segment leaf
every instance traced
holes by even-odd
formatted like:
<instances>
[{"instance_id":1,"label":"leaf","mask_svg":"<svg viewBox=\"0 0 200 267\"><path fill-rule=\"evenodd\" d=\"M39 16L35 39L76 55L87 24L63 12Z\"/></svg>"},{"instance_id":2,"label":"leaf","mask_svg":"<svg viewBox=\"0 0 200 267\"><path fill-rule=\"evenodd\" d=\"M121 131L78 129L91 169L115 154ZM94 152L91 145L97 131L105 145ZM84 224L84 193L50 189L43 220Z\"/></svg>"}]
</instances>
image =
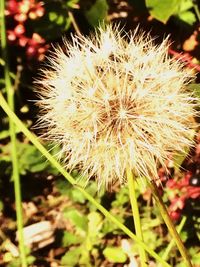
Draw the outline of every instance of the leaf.
<instances>
[{"instance_id":1,"label":"leaf","mask_svg":"<svg viewBox=\"0 0 200 267\"><path fill-rule=\"evenodd\" d=\"M79 0L68 0L66 3L67 7L74 8L76 8L77 3L78 5Z\"/></svg>"},{"instance_id":2,"label":"leaf","mask_svg":"<svg viewBox=\"0 0 200 267\"><path fill-rule=\"evenodd\" d=\"M63 33L65 31L69 28L71 24L71 20L68 15L68 8L67 3L63 3L63 1L47 1L49 2L45 4L45 9L46 11L44 15L40 20L36 20L34 24L34 31L38 33L44 37L47 41L60 37Z\"/></svg>"},{"instance_id":3,"label":"leaf","mask_svg":"<svg viewBox=\"0 0 200 267\"><path fill-rule=\"evenodd\" d=\"M28 172L32 172L33 173L43 171L49 171L52 173L56 174L59 172L55 169L51 165L42 155L37 149L34 145L30 144L23 143L18 141L17 144L17 150L18 162L19 170L20 174L24 175ZM8 143L8 144L1 147L2 152L1 159L2 160L11 162L11 143Z\"/></svg>"},{"instance_id":4,"label":"leaf","mask_svg":"<svg viewBox=\"0 0 200 267\"><path fill-rule=\"evenodd\" d=\"M90 214L89 212L88 219L88 232L91 237L93 237L97 236L100 231L102 224L102 216L97 212L91 212Z\"/></svg>"},{"instance_id":5,"label":"leaf","mask_svg":"<svg viewBox=\"0 0 200 267\"><path fill-rule=\"evenodd\" d=\"M108 9L109 7L106 0L96 0L96 1L88 11L85 11L85 15L89 23L93 26L98 26L101 21L106 20L106 18L108 13Z\"/></svg>"},{"instance_id":6,"label":"leaf","mask_svg":"<svg viewBox=\"0 0 200 267\"><path fill-rule=\"evenodd\" d=\"M184 11L177 15L177 18L181 20L190 25L192 25L196 22L196 18L194 13L191 11Z\"/></svg>"},{"instance_id":7,"label":"leaf","mask_svg":"<svg viewBox=\"0 0 200 267\"><path fill-rule=\"evenodd\" d=\"M0 140L6 138L10 136L10 134L9 130L4 130L0 132Z\"/></svg>"},{"instance_id":8,"label":"leaf","mask_svg":"<svg viewBox=\"0 0 200 267\"><path fill-rule=\"evenodd\" d=\"M164 23L166 23L170 17L178 12L179 8L180 0L162 0L164 1L158 0L146 0L146 5L151 15L156 19Z\"/></svg>"},{"instance_id":9,"label":"leaf","mask_svg":"<svg viewBox=\"0 0 200 267\"><path fill-rule=\"evenodd\" d=\"M65 210L63 213L64 217L68 219L78 228L86 232L87 230L88 225L88 221L81 213L74 209L70 209L72 210Z\"/></svg>"},{"instance_id":10,"label":"leaf","mask_svg":"<svg viewBox=\"0 0 200 267\"><path fill-rule=\"evenodd\" d=\"M107 260L113 263L122 263L126 262L127 258L126 254L123 252L121 248L115 247L108 247L103 250L103 254Z\"/></svg>"},{"instance_id":11,"label":"leaf","mask_svg":"<svg viewBox=\"0 0 200 267\"><path fill-rule=\"evenodd\" d=\"M65 266L66 267L70 267L74 266L78 264L81 252L81 247L77 247L79 248L74 248L67 252L61 259L61 265Z\"/></svg>"},{"instance_id":12,"label":"leaf","mask_svg":"<svg viewBox=\"0 0 200 267\"><path fill-rule=\"evenodd\" d=\"M183 12L188 10L192 8L193 8L193 0L181 0L180 3L179 8L179 12Z\"/></svg>"},{"instance_id":13,"label":"leaf","mask_svg":"<svg viewBox=\"0 0 200 267\"><path fill-rule=\"evenodd\" d=\"M29 144L20 143L19 145L18 143L18 149L19 165L20 173L22 174L26 174L27 171L35 173L35 172L39 172L44 170L45 169L46 169L48 163L46 161L38 150L33 145Z\"/></svg>"},{"instance_id":14,"label":"leaf","mask_svg":"<svg viewBox=\"0 0 200 267\"><path fill-rule=\"evenodd\" d=\"M72 233L65 231L63 236L62 239L62 244L65 248L66 247L73 245L80 244L83 240L81 239L83 238Z\"/></svg>"},{"instance_id":15,"label":"leaf","mask_svg":"<svg viewBox=\"0 0 200 267\"><path fill-rule=\"evenodd\" d=\"M49 14L49 19L51 22L56 20L57 18L58 17L56 12L49 12L48 16Z\"/></svg>"},{"instance_id":16,"label":"leaf","mask_svg":"<svg viewBox=\"0 0 200 267\"><path fill-rule=\"evenodd\" d=\"M10 134L9 130L4 130L0 132L0 140L6 138L10 136ZM15 133L18 134L20 131L17 129Z\"/></svg>"},{"instance_id":17,"label":"leaf","mask_svg":"<svg viewBox=\"0 0 200 267\"><path fill-rule=\"evenodd\" d=\"M71 187L66 179L59 179L54 183L56 183L56 187L58 191L59 191L61 195L67 196L72 200L75 202L83 204L87 201L86 200L84 196L79 190L75 188L71 188Z\"/></svg>"}]
</instances>

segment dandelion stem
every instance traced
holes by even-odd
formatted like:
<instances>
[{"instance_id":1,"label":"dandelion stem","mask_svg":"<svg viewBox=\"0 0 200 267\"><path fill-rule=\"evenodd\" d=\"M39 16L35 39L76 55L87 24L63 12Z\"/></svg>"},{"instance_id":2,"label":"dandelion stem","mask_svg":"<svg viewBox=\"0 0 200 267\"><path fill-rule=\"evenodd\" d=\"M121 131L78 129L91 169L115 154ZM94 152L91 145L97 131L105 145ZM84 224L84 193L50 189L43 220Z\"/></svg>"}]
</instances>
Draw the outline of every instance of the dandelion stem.
<instances>
[{"instance_id":1,"label":"dandelion stem","mask_svg":"<svg viewBox=\"0 0 200 267\"><path fill-rule=\"evenodd\" d=\"M132 171L129 169L127 169L127 178L129 191L129 195L131 204L132 211L136 235L141 241L143 241L143 237L141 224L139 211L137 199L136 193L135 182ZM139 252L141 263L141 267L147 267L146 263L147 261L147 259L145 251L143 247L139 246Z\"/></svg>"},{"instance_id":2,"label":"dandelion stem","mask_svg":"<svg viewBox=\"0 0 200 267\"><path fill-rule=\"evenodd\" d=\"M168 256L170 252L173 247L175 242L174 239L171 239L171 240L166 249L162 257L165 261L166 260L168 259ZM186 220L186 216L184 216L181 221L177 229L177 231L179 234L182 230L185 224Z\"/></svg>"},{"instance_id":3,"label":"dandelion stem","mask_svg":"<svg viewBox=\"0 0 200 267\"><path fill-rule=\"evenodd\" d=\"M187 267L192 267L192 263L191 262L188 254L178 233L177 232L175 227L169 215L158 189L156 183L153 181L150 182L152 183L149 183L151 189L154 197L159 209L163 219L167 227L177 246L184 260Z\"/></svg>"},{"instance_id":4,"label":"dandelion stem","mask_svg":"<svg viewBox=\"0 0 200 267\"><path fill-rule=\"evenodd\" d=\"M71 175L67 172L65 170L54 158L38 140L36 136L29 131L16 115L10 108L4 98L2 94L0 92L0 104L2 108L5 112L10 118L25 135L35 146L49 161L53 166L57 168L60 173L68 180L68 182L75 186L76 182ZM88 193L81 187L78 186L77 188L85 197L87 199L108 219L117 225L119 229L120 229L131 238L141 246L154 258L159 261L162 265L162 267L170 267L170 265L160 257L157 253L150 249L148 245L145 244L124 225L119 221L107 210L100 204Z\"/></svg>"},{"instance_id":5,"label":"dandelion stem","mask_svg":"<svg viewBox=\"0 0 200 267\"><path fill-rule=\"evenodd\" d=\"M16 136L15 125L12 120L13 119L9 119L9 127L11 143L11 154L13 173L14 189L15 193L16 209L17 224L18 234L19 246L21 265L23 267L27 267L26 255L24 243L23 230L23 224L22 205L21 194L20 181L20 177L18 167L17 151L16 144ZM1 38L2 58L5 62L4 69L5 85L9 107L13 110L14 110L14 90L10 80L9 69L7 49L6 33L5 20L4 12L5 8L5 2L4 0L0 0L0 16L1 32L0 34Z\"/></svg>"}]
</instances>

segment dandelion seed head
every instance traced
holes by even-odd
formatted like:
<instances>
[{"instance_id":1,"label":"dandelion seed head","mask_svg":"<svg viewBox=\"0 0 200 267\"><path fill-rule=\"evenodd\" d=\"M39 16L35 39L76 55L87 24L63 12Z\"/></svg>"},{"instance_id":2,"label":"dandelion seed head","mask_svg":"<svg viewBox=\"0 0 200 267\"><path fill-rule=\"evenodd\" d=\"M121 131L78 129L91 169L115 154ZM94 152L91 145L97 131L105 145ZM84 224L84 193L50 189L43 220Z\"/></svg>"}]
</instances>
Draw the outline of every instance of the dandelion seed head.
<instances>
[{"instance_id":1,"label":"dandelion seed head","mask_svg":"<svg viewBox=\"0 0 200 267\"><path fill-rule=\"evenodd\" d=\"M58 46L48 61L48 68L42 70L42 76L38 81L38 88L40 112L39 123L44 129L44 137L62 145L62 153L66 167L70 171L78 166L88 178L93 176L97 178L99 186L108 186L116 181L124 182L126 169L130 167L136 176L145 176L150 179L157 179L157 167L161 164L164 168L167 160L172 154L183 153L186 147L193 145L190 134L195 125L193 118L196 113L193 95L186 90L186 86L193 78L192 71L184 68L183 64L168 57L168 39L164 40L160 45L155 45L151 37L147 34L142 33L137 30L131 34L122 34L118 27L106 26L105 30L101 28L92 37L73 36L71 43L65 40L66 52Z\"/></svg>"}]
</instances>

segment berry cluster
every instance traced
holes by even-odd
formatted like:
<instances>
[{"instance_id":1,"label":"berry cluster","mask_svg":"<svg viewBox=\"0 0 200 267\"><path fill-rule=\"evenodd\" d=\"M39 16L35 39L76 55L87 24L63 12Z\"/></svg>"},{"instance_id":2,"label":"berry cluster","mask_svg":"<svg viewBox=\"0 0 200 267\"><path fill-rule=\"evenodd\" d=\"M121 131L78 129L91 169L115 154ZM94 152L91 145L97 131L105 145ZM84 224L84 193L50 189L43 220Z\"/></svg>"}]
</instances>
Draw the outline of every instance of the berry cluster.
<instances>
[{"instance_id":1,"label":"berry cluster","mask_svg":"<svg viewBox=\"0 0 200 267\"><path fill-rule=\"evenodd\" d=\"M166 184L167 191L169 200L170 202L169 211L170 215L173 220L179 220L181 216L182 211L185 206L187 200L190 199L196 199L200 197L200 187L199 182L200 180L198 175L193 175L191 171L190 173L189 170L182 179L169 179Z\"/></svg>"},{"instance_id":2,"label":"berry cluster","mask_svg":"<svg viewBox=\"0 0 200 267\"><path fill-rule=\"evenodd\" d=\"M30 59L35 58L39 60L43 60L44 54L48 47L45 43L45 39L41 37L38 33L34 32L30 32L30 30L27 25L27 20L35 20L43 16L45 11L44 7L42 2L37 2L34 0L24 0L20 1L12 0L8 0L6 8L6 15L10 22L8 26L7 37L9 42L11 43L25 48L27 58Z\"/></svg>"}]
</instances>

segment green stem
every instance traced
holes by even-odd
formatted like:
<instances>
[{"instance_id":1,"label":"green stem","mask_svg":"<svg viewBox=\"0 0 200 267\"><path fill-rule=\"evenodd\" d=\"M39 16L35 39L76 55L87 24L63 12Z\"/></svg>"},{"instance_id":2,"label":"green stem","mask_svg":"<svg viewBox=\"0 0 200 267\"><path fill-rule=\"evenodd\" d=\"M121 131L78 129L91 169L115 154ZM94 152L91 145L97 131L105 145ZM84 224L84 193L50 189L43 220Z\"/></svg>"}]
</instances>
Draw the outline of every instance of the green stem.
<instances>
[{"instance_id":1,"label":"green stem","mask_svg":"<svg viewBox=\"0 0 200 267\"><path fill-rule=\"evenodd\" d=\"M200 14L198 5L195 1L195 3L193 3L193 7L194 9L199 22L200 22Z\"/></svg>"},{"instance_id":2,"label":"green stem","mask_svg":"<svg viewBox=\"0 0 200 267\"><path fill-rule=\"evenodd\" d=\"M166 260L168 259L168 256L175 243L174 239L171 239L171 240L166 249L163 255L162 256L163 259ZM177 230L178 234L181 232L184 226L186 221L186 217L184 216L181 221L178 227L177 226Z\"/></svg>"},{"instance_id":3,"label":"green stem","mask_svg":"<svg viewBox=\"0 0 200 267\"><path fill-rule=\"evenodd\" d=\"M81 32L79 28L78 24L77 24L73 14L71 11L68 11L68 15L71 20L73 26L75 30L77 35L81 35Z\"/></svg>"},{"instance_id":4,"label":"green stem","mask_svg":"<svg viewBox=\"0 0 200 267\"><path fill-rule=\"evenodd\" d=\"M0 92L0 104L3 110L24 134L35 146L49 161L53 166L57 168L60 173L68 180L68 182L75 186L76 186L76 182L72 176L67 172L65 170L54 158L38 140L35 136L35 135L31 133L10 108L6 102L4 98ZM88 193L82 187L78 186L77 187L77 188L84 196L87 199L108 219L118 226L119 230L120 229L131 238L141 246L154 258L159 261L162 265L162 267L170 267L170 265L165 261L155 252L151 249L150 249L148 245L145 244L124 225L120 222L109 212L100 204Z\"/></svg>"},{"instance_id":5,"label":"green stem","mask_svg":"<svg viewBox=\"0 0 200 267\"><path fill-rule=\"evenodd\" d=\"M188 254L178 233L177 232L175 227L169 215L158 189L156 183L153 181L152 180L149 184L156 202L157 204L163 219L167 227L177 246L184 260L187 267L192 267L192 263L191 262Z\"/></svg>"},{"instance_id":6,"label":"green stem","mask_svg":"<svg viewBox=\"0 0 200 267\"><path fill-rule=\"evenodd\" d=\"M129 196L131 204L132 211L136 235L141 241L143 241L143 237L141 225L139 210L138 206L136 193L135 182L132 171L129 169L128 168L126 172L127 174L127 179L129 191ZM141 263L141 267L147 267L146 263L147 261L147 259L145 251L143 247L139 246L139 252Z\"/></svg>"},{"instance_id":7,"label":"green stem","mask_svg":"<svg viewBox=\"0 0 200 267\"><path fill-rule=\"evenodd\" d=\"M27 267L26 255L24 243L23 230L23 219L21 194L20 183L20 179L18 167L18 161L17 154L16 141L15 124L11 121L13 120L9 119L9 127L11 143L11 154L13 173L14 188L15 194L16 210L17 224L18 236L19 246L21 265L23 267ZM5 22L4 9L5 11L5 2L4 0L0 0L0 14L1 34L0 32L1 40L2 58L5 62L4 69L5 85L9 107L13 110L14 110L14 91L11 82L9 73L9 69L7 49L6 31Z\"/></svg>"}]
</instances>

